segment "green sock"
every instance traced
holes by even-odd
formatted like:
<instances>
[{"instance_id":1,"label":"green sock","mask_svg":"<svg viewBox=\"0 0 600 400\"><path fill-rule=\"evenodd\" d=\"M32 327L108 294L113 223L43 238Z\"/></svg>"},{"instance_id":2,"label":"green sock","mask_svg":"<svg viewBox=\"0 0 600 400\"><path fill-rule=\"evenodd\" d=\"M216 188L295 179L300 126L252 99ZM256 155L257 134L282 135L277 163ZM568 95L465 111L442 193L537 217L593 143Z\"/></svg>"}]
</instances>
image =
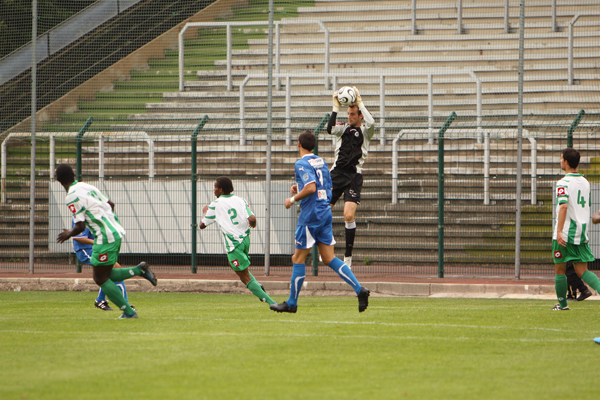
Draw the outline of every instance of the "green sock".
<instances>
[{"instance_id":1,"label":"green sock","mask_svg":"<svg viewBox=\"0 0 600 400\"><path fill-rule=\"evenodd\" d=\"M598 292L600 292L600 279L592 272L588 270L587 270L583 273L582 277L583 281L589 285L591 287Z\"/></svg>"},{"instance_id":2,"label":"green sock","mask_svg":"<svg viewBox=\"0 0 600 400\"><path fill-rule=\"evenodd\" d=\"M259 283L252 276L252 280L247 284L247 288L256 296L262 301L268 303L269 305L275 303L262 289Z\"/></svg>"},{"instance_id":3,"label":"green sock","mask_svg":"<svg viewBox=\"0 0 600 400\"><path fill-rule=\"evenodd\" d=\"M568 289L568 285L566 275L564 274L558 275L558 273L555 277L555 289L559 303L562 308L567 306L566 294Z\"/></svg>"},{"instance_id":4,"label":"green sock","mask_svg":"<svg viewBox=\"0 0 600 400\"><path fill-rule=\"evenodd\" d=\"M141 272L140 268L136 266L131 268L113 268L111 272L110 279L115 282L123 281L130 278L134 276L140 276Z\"/></svg>"},{"instance_id":5,"label":"green sock","mask_svg":"<svg viewBox=\"0 0 600 400\"><path fill-rule=\"evenodd\" d=\"M109 280L100 286L110 301L111 301L127 314L132 316L136 312L131 308L129 304L125 299L121 291L112 280Z\"/></svg>"}]
</instances>

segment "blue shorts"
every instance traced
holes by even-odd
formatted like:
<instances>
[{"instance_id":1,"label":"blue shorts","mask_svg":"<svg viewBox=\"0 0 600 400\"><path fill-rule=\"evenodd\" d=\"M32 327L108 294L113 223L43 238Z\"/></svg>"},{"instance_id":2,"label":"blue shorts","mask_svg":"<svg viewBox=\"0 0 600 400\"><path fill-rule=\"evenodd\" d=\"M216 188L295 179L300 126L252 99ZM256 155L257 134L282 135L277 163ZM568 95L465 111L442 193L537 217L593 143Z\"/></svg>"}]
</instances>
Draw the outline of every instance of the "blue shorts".
<instances>
[{"instance_id":1,"label":"blue shorts","mask_svg":"<svg viewBox=\"0 0 600 400\"><path fill-rule=\"evenodd\" d=\"M92 265L91 262L91 251L89 251L89 252L83 249L81 250L76 251L76 255L77 257L83 264L88 265Z\"/></svg>"},{"instance_id":2,"label":"blue shorts","mask_svg":"<svg viewBox=\"0 0 600 400\"><path fill-rule=\"evenodd\" d=\"M295 234L295 249L311 249L317 241L318 242L328 245L335 245L335 241L332 228L332 218L330 215L321 225L315 226L298 225Z\"/></svg>"}]
</instances>

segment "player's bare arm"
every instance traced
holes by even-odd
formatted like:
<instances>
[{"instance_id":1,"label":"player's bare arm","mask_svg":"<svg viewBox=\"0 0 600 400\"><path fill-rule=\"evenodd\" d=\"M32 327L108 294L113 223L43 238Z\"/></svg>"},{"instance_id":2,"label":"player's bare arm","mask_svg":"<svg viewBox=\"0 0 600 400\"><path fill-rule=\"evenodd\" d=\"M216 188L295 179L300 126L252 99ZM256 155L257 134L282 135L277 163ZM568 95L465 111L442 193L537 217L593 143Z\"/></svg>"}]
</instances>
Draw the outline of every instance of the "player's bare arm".
<instances>
[{"instance_id":1,"label":"player's bare arm","mask_svg":"<svg viewBox=\"0 0 600 400\"><path fill-rule=\"evenodd\" d=\"M293 184L290 189L290 193L293 195L297 194L298 193L298 189L297 184Z\"/></svg>"},{"instance_id":2,"label":"player's bare arm","mask_svg":"<svg viewBox=\"0 0 600 400\"><path fill-rule=\"evenodd\" d=\"M92 245L94 244L94 240L86 237L73 237L73 240L78 242L82 244L87 244Z\"/></svg>"},{"instance_id":3,"label":"player's bare arm","mask_svg":"<svg viewBox=\"0 0 600 400\"><path fill-rule=\"evenodd\" d=\"M592 220L593 224L597 224L600 223L600 210L592 215Z\"/></svg>"},{"instance_id":4,"label":"player's bare arm","mask_svg":"<svg viewBox=\"0 0 600 400\"><path fill-rule=\"evenodd\" d=\"M62 243L69 239L70 237L79 235L80 233L84 231L86 227L85 222L79 220L71 230L63 229L63 232L58 235L56 241L58 243Z\"/></svg>"},{"instance_id":5,"label":"player's bare arm","mask_svg":"<svg viewBox=\"0 0 600 400\"><path fill-rule=\"evenodd\" d=\"M257 224L257 221L255 216L253 215L248 218L248 221L251 228L255 228Z\"/></svg>"},{"instance_id":6,"label":"player's bare arm","mask_svg":"<svg viewBox=\"0 0 600 400\"><path fill-rule=\"evenodd\" d=\"M560 246L565 247L566 247L566 242L563 238L563 236L562 232L566 218L568 206L568 203L564 203L560 205L559 206L558 218L557 229L557 242Z\"/></svg>"},{"instance_id":7,"label":"player's bare arm","mask_svg":"<svg viewBox=\"0 0 600 400\"><path fill-rule=\"evenodd\" d=\"M303 199L307 197L316 192L316 182L312 182L306 185L305 185L303 189L297 194L296 195L286 199L285 201L285 205L286 209L289 209L294 203ZM294 198L294 201L292 201L292 198Z\"/></svg>"},{"instance_id":8,"label":"player's bare arm","mask_svg":"<svg viewBox=\"0 0 600 400\"><path fill-rule=\"evenodd\" d=\"M114 211L115 205L115 203L110 200L108 200L108 203L113 211Z\"/></svg>"}]
</instances>

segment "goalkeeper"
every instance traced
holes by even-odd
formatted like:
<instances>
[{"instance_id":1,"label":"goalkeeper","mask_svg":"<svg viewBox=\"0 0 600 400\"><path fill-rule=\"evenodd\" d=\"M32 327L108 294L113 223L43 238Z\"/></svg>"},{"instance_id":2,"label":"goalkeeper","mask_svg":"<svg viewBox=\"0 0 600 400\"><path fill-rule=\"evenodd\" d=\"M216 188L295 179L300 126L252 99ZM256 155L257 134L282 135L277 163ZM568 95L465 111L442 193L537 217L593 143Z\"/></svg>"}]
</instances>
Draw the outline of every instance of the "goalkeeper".
<instances>
[{"instance_id":1,"label":"goalkeeper","mask_svg":"<svg viewBox=\"0 0 600 400\"><path fill-rule=\"evenodd\" d=\"M234 190L231 179L223 176L216 179L214 186L214 193L217 199L210 204L203 207L203 218L199 227L203 229L217 221L222 231L228 258L230 266L249 290L263 302L270 304L276 303L265 293L263 286L259 284L248 270L250 263L248 255L250 244L250 228L256 228L256 218L244 199L232 194Z\"/></svg>"},{"instance_id":2,"label":"goalkeeper","mask_svg":"<svg viewBox=\"0 0 600 400\"><path fill-rule=\"evenodd\" d=\"M352 263L352 255L356 229L355 214L357 207L360 203L363 181L362 170L368 151L370 141L374 134L374 119L364 105L360 94L357 88L353 87L356 94L356 101L347 108L348 123L336 122L338 113L341 107L336 90L333 95L333 110L327 128L328 133L336 136L335 159L330 172L333 184L332 197L330 201L332 207L338 200L344 193L344 213L346 246L345 251L344 263L350 267Z\"/></svg>"}]
</instances>

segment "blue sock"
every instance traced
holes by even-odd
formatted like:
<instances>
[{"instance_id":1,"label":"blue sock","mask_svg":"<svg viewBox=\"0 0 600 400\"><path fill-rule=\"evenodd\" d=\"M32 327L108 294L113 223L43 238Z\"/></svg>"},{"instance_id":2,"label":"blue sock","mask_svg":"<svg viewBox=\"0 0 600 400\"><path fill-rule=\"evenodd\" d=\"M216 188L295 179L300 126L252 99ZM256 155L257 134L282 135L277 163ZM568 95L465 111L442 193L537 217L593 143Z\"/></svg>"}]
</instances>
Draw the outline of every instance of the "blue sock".
<instances>
[{"instance_id":1,"label":"blue sock","mask_svg":"<svg viewBox=\"0 0 600 400\"><path fill-rule=\"evenodd\" d=\"M293 263L293 270L291 279L290 292L290 296L288 300L287 299L287 304L292 307L297 306L297 302L298 296L302 288L306 273L306 267L305 263L299 264Z\"/></svg>"},{"instance_id":2,"label":"blue sock","mask_svg":"<svg viewBox=\"0 0 600 400\"><path fill-rule=\"evenodd\" d=\"M100 288L98 294L96 301L98 302L102 302L102 301L106 300L106 296L102 288Z\"/></svg>"},{"instance_id":3,"label":"blue sock","mask_svg":"<svg viewBox=\"0 0 600 400\"><path fill-rule=\"evenodd\" d=\"M123 296L128 303L128 300L126 288L124 282L125 281L117 281L119 282L115 282L115 283L120 290L122 291L123 295Z\"/></svg>"},{"instance_id":4,"label":"blue sock","mask_svg":"<svg viewBox=\"0 0 600 400\"><path fill-rule=\"evenodd\" d=\"M336 257L329 263L329 267L333 269L336 273L354 289L357 295L358 295L362 287L359 283L351 270L343 261Z\"/></svg>"}]
</instances>

